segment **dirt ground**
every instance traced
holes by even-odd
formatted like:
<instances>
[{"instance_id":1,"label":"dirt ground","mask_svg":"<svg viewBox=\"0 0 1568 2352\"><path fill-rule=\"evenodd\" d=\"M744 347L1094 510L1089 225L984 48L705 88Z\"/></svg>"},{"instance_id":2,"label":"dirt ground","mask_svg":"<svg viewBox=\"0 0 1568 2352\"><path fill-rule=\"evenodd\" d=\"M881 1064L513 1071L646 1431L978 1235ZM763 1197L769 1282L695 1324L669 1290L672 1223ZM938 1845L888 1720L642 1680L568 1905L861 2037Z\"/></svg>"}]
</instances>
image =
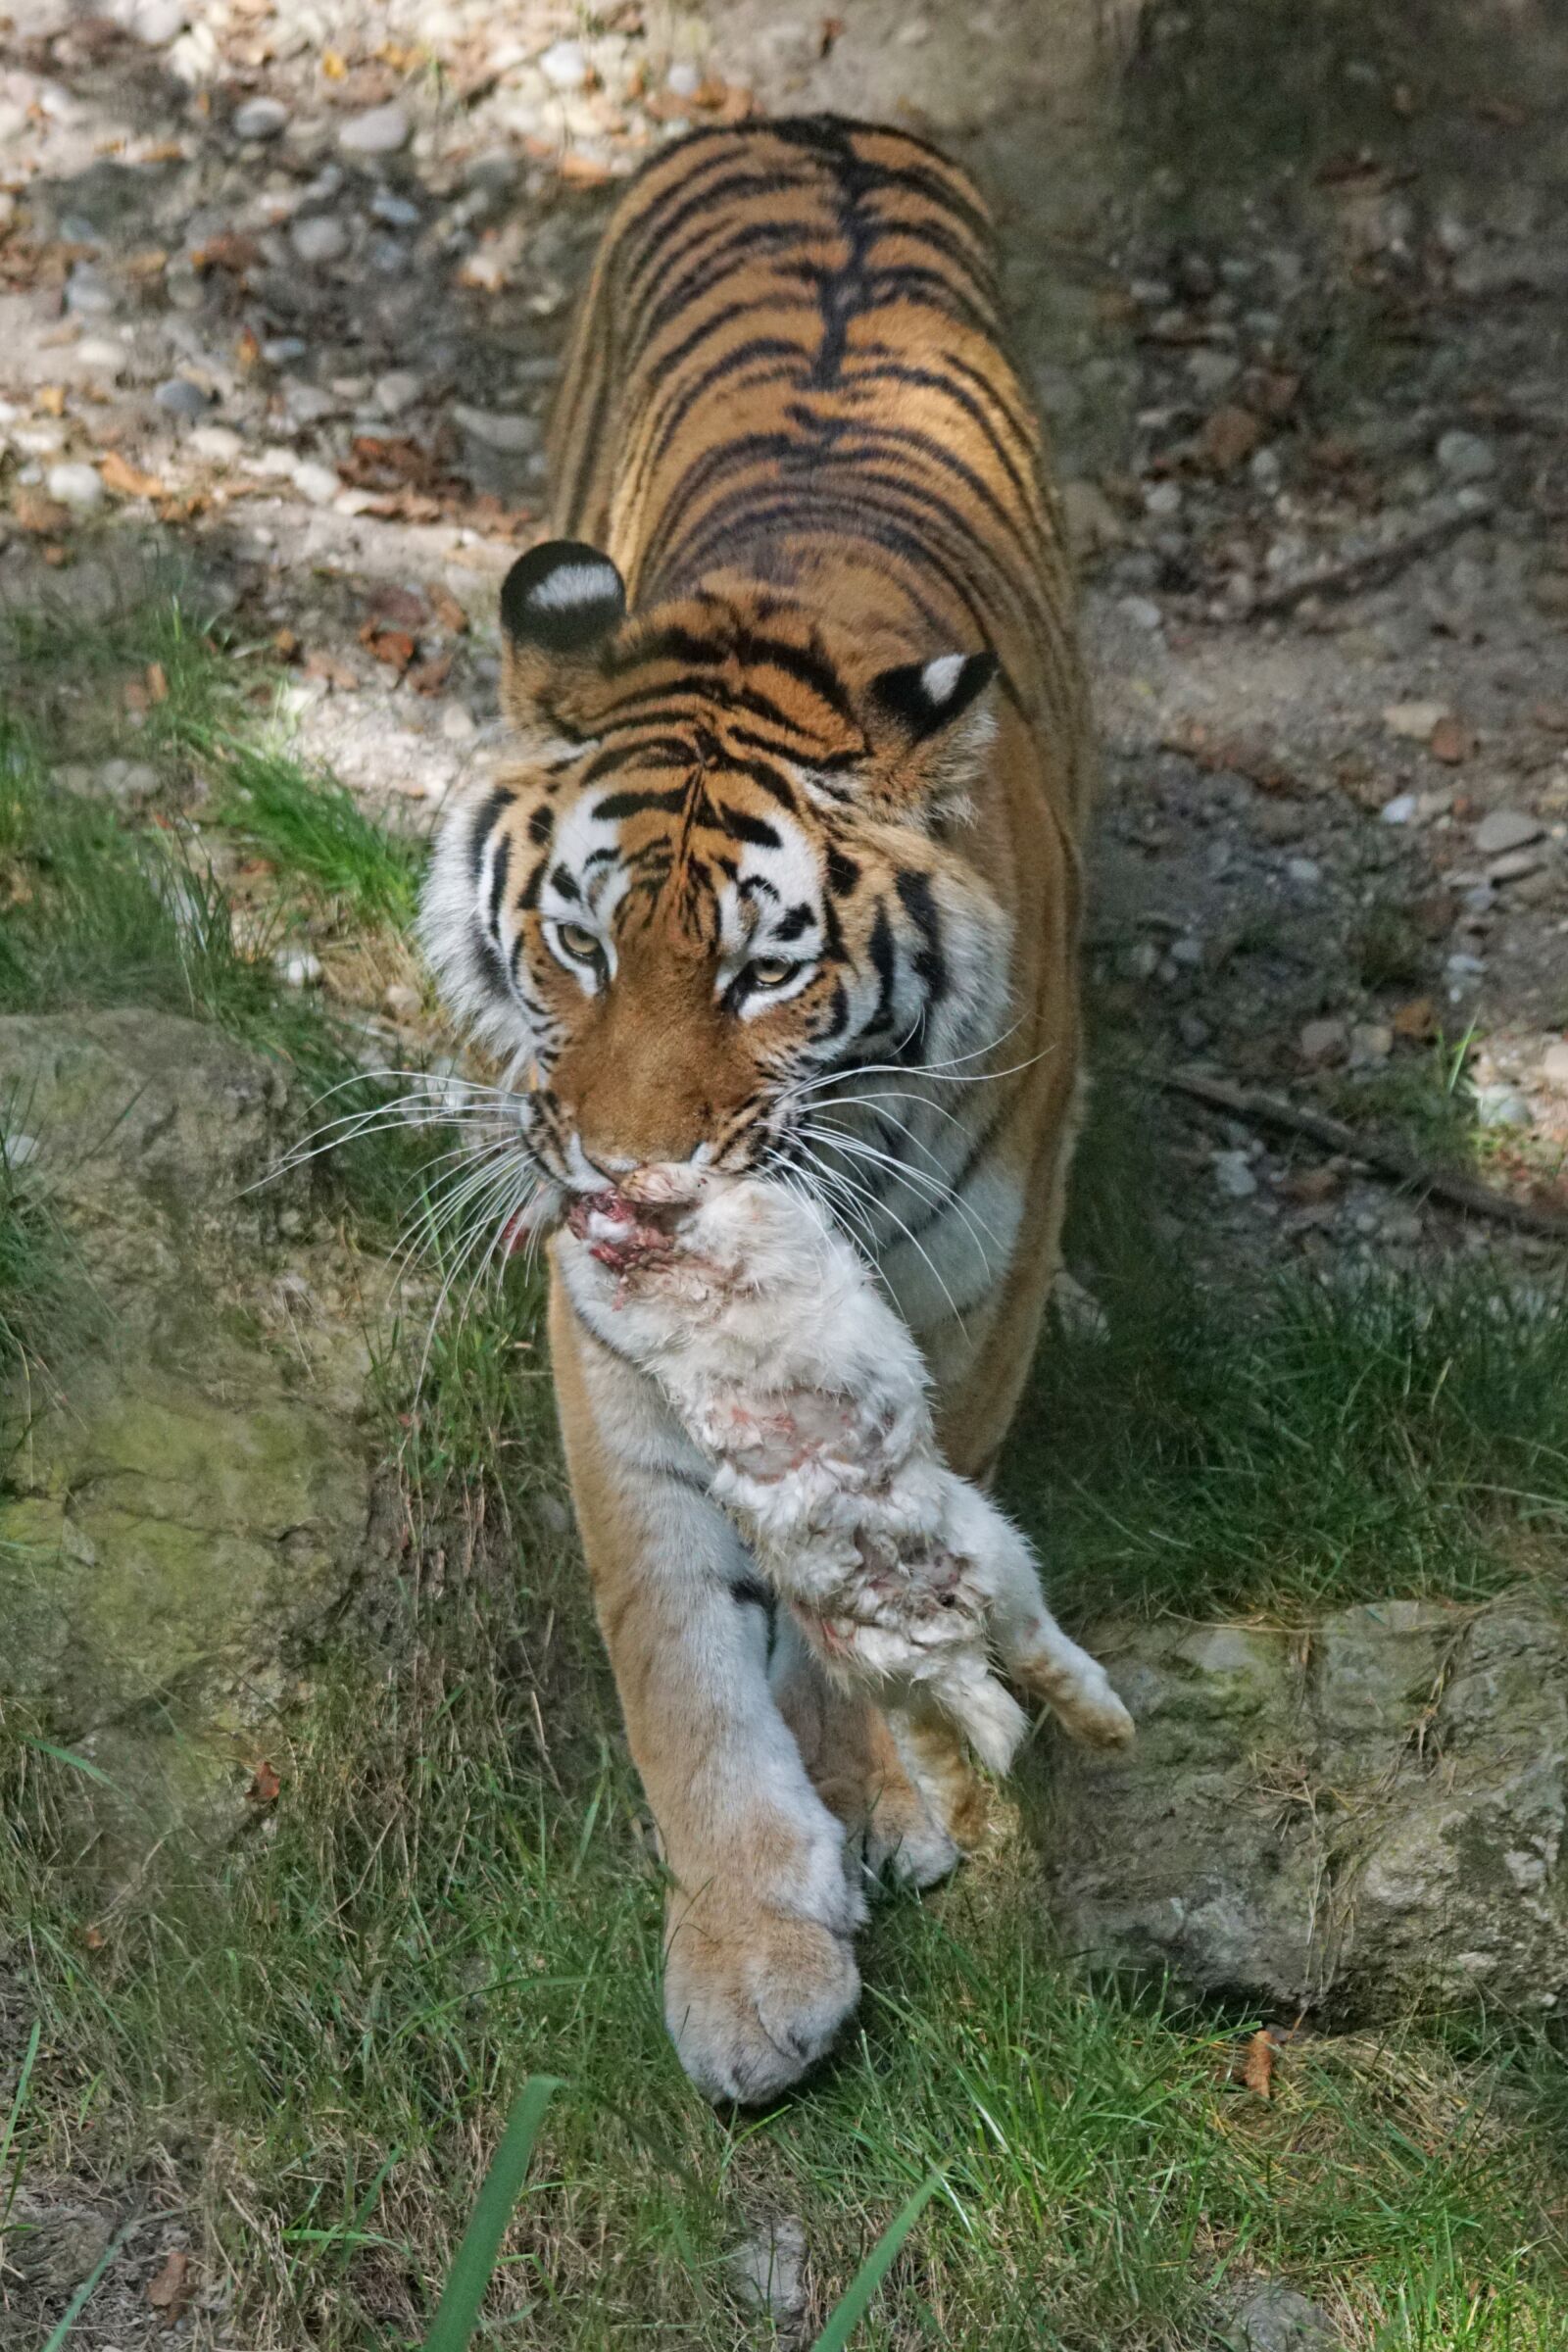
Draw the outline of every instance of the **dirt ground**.
<instances>
[{"instance_id":1,"label":"dirt ground","mask_svg":"<svg viewBox=\"0 0 1568 2352\"><path fill-rule=\"evenodd\" d=\"M659 140L704 120L827 108L924 127L971 165L996 208L1022 356L1054 436L1080 552L1105 762L1089 943L1103 1063L1171 1132L1169 1226L1216 1274L1234 1259L1400 1263L1439 1249L1507 1247L1544 1265L1560 1242L1400 1192L1359 1159L1164 1089L1173 1074L1278 1097L1457 1168L1548 1218L1568 1212L1568 23L1556 0L1330 0L1265 13L1247 2L837 0L833 14L744 0L577 8L556 0L124 0L99 15L72 0L13 0L0 22L0 594L101 612L151 560L172 563L242 635L287 658L299 745L398 824L423 831L454 783L496 753L494 589L543 513L542 426L572 300L618 179ZM407 987L364 1010L391 1057L439 1046ZM96 2309L94 2341L142 2342L153 2323L141 2302ZM108 2242L87 2201L60 2224ZM179 2244L162 2223L149 2273Z\"/></svg>"}]
</instances>

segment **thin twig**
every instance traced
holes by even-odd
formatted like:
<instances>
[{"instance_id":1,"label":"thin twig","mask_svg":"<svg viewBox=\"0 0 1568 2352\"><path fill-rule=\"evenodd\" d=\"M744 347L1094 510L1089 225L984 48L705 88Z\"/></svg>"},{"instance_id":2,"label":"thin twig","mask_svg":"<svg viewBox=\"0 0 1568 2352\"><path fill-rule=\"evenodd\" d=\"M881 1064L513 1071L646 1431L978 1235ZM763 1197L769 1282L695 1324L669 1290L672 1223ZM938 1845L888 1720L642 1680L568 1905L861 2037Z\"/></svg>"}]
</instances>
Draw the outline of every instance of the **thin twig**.
<instances>
[{"instance_id":1,"label":"thin twig","mask_svg":"<svg viewBox=\"0 0 1568 2352\"><path fill-rule=\"evenodd\" d=\"M1435 552L1475 525L1491 520L1493 510L1490 505L1440 518L1393 541L1313 574L1292 580L1255 597L1248 609L1247 617L1282 615L1312 596L1345 596L1387 581L1409 564Z\"/></svg>"},{"instance_id":2,"label":"thin twig","mask_svg":"<svg viewBox=\"0 0 1568 2352\"><path fill-rule=\"evenodd\" d=\"M1445 1200L1470 1214L1491 1219L1544 1238L1568 1242L1568 1212L1514 1198L1438 1166L1392 1139L1365 1135L1339 1120L1269 1095L1251 1092L1197 1073L1143 1068L1134 1073L1146 1083L1186 1096L1251 1126L1310 1140L1326 1151L1352 1158L1389 1177Z\"/></svg>"}]
</instances>

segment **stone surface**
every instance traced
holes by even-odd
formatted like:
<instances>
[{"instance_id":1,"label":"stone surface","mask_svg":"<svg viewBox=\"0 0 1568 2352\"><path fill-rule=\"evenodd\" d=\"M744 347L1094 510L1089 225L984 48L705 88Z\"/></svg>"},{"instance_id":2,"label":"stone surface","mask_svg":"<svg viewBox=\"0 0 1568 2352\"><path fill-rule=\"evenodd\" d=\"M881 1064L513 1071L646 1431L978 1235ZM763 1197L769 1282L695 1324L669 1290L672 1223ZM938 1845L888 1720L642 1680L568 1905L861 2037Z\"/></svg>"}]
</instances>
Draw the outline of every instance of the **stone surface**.
<instances>
[{"instance_id":1,"label":"stone surface","mask_svg":"<svg viewBox=\"0 0 1568 2352\"><path fill-rule=\"evenodd\" d=\"M338 143L343 152L354 156L376 157L393 154L405 147L411 132L409 118L401 105L394 102L365 112L346 122L339 133Z\"/></svg>"},{"instance_id":2,"label":"stone surface","mask_svg":"<svg viewBox=\"0 0 1568 2352\"><path fill-rule=\"evenodd\" d=\"M344 223L331 215L313 215L295 222L289 235L298 259L313 267L326 266L347 254L350 240Z\"/></svg>"},{"instance_id":3,"label":"stone surface","mask_svg":"<svg viewBox=\"0 0 1568 2352\"><path fill-rule=\"evenodd\" d=\"M1341 2021L1377 2020L1416 2001L1551 2014L1568 1996L1568 1592L1549 1585L1522 1588L1474 1610L1439 1601L1393 1600L1339 1610L1303 1632L1259 1625L1099 1624L1086 1637L1139 1723L1139 1743L1124 1765L1059 1747L1049 1867L1053 1908L1072 1949L1268 2009L1306 2009Z\"/></svg>"},{"instance_id":4,"label":"stone surface","mask_svg":"<svg viewBox=\"0 0 1568 2352\"><path fill-rule=\"evenodd\" d=\"M1544 829L1542 821L1525 811L1504 808L1492 811L1476 826L1473 838L1477 850L1490 857L1520 849L1539 839Z\"/></svg>"},{"instance_id":5,"label":"stone surface","mask_svg":"<svg viewBox=\"0 0 1568 2352\"><path fill-rule=\"evenodd\" d=\"M65 462L50 467L45 479L49 496L65 505L83 511L94 510L104 503L106 495L100 476L94 467L84 463Z\"/></svg>"},{"instance_id":6,"label":"stone surface","mask_svg":"<svg viewBox=\"0 0 1568 2352\"><path fill-rule=\"evenodd\" d=\"M288 109L279 101L264 95L247 101L236 110L232 120L232 126L236 135L245 140L270 140L279 135L289 121Z\"/></svg>"},{"instance_id":7,"label":"stone surface","mask_svg":"<svg viewBox=\"0 0 1568 2352\"><path fill-rule=\"evenodd\" d=\"M1343 2340L1326 2311L1298 2291L1276 2280L1261 2280L1238 2290L1231 2301L1222 2339L1231 2352L1330 2352Z\"/></svg>"},{"instance_id":8,"label":"stone surface","mask_svg":"<svg viewBox=\"0 0 1568 2352\"><path fill-rule=\"evenodd\" d=\"M169 415L191 420L205 415L210 404L206 393L189 378L175 375L159 384L154 394L155 404Z\"/></svg>"},{"instance_id":9,"label":"stone surface","mask_svg":"<svg viewBox=\"0 0 1568 2352\"><path fill-rule=\"evenodd\" d=\"M94 1798L107 1832L106 1864L179 1815L237 1800L248 1731L280 1684L279 1659L337 1604L363 1563L370 1466L356 1418L368 1357L354 1328L276 1309L275 1236L310 1197L297 1176L254 1191L297 1136L279 1068L205 1026L160 1012L122 1011L0 1020L0 1101L24 1102L39 1150L29 1172L69 1227L92 1285L91 1329L54 1368L60 1396L35 1415L0 1492L0 1693L109 1774L115 1788Z\"/></svg>"}]
</instances>

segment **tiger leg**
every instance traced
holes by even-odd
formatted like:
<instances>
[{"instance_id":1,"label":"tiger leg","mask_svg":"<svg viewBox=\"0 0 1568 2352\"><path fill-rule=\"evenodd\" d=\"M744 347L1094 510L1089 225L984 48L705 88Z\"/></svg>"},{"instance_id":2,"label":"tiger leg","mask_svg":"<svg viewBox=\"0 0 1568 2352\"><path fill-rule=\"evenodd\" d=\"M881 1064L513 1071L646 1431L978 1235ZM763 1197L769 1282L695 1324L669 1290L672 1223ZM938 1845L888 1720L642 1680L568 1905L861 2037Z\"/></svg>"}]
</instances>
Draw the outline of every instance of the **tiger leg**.
<instances>
[{"instance_id":1,"label":"tiger leg","mask_svg":"<svg viewBox=\"0 0 1568 2352\"><path fill-rule=\"evenodd\" d=\"M886 1713L867 1697L832 1684L797 1629L781 1612L770 1669L772 1689L819 1796L845 1827L852 1854L868 1878L926 1887L950 1874L986 1826L983 1786L945 1726Z\"/></svg>"},{"instance_id":2,"label":"tiger leg","mask_svg":"<svg viewBox=\"0 0 1568 2352\"><path fill-rule=\"evenodd\" d=\"M859 1993L852 1937L864 1904L846 1875L843 1827L813 1790L794 1740L767 1688L765 1612L747 1596L749 1559L729 1522L702 1491L691 1451L650 1382L586 1331L557 1281L552 1292L551 1337L559 1403L582 1539L629 1738L672 1880L665 1920L664 2017L688 2076L709 2097L760 2102L793 2082L825 2052Z\"/></svg>"}]
</instances>

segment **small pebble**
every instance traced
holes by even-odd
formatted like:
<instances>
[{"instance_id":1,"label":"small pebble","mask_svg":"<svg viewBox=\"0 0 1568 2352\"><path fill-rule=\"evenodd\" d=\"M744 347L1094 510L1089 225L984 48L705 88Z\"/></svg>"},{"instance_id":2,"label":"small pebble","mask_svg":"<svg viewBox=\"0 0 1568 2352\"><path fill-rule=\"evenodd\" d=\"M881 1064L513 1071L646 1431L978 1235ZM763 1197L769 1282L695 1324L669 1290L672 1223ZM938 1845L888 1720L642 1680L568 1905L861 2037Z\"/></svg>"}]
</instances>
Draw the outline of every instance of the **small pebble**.
<instances>
[{"instance_id":1,"label":"small pebble","mask_svg":"<svg viewBox=\"0 0 1568 2352\"><path fill-rule=\"evenodd\" d=\"M1344 1057L1348 1048L1349 1034L1348 1022L1340 1018L1326 1017L1307 1022L1299 1032L1298 1048L1301 1060L1309 1067L1323 1067Z\"/></svg>"},{"instance_id":2,"label":"small pebble","mask_svg":"<svg viewBox=\"0 0 1568 2352\"><path fill-rule=\"evenodd\" d=\"M1546 1049L1540 1065L1541 1074L1545 1083L1555 1088L1568 1090L1568 1040L1557 1042Z\"/></svg>"},{"instance_id":3,"label":"small pebble","mask_svg":"<svg viewBox=\"0 0 1568 2352\"><path fill-rule=\"evenodd\" d=\"M1163 614L1160 607L1151 599L1131 594L1119 600L1118 609L1125 619L1138 628L1152 633L1160 629L1163 622Z\"/></svg>"},{"instance_id":4,"label":"small pebble","mask_svg":"<svg viewBox=\"0 0 1568 2352\"><path fill-rule=\"evenodd\" d=\"M670 64L666 75L666 86L672 95L678 98L693 98L702 86L703 75L695 62L689 59L679 59Z\"/></svg>"},{"instance_id":5,"label":"small pebble","mask_svg":"<svg viewBox=\"0 0 1568 2352\"><path fill-rule=\"evenodd\" d=\"M306 356L308 347L304 339L294 336L284 336L268 339L262 346L262 358L270 366L280 368L285 367Z\"/></svg>"},{"instance_id":6,"label":"small pebble","mask_svg":"<svg viewBox=\"0 0 1568 2352\"><path fill-rule=\"evenodd\" d=\"M476 723L466 707L458 703L449 703L442 712L439 731L442 737L449 742L464 743L472 739L476 732Z\"/></svg>"},{"instance_id":7,"label":"small pebble","mask_svg":"<svg viewBox=\"0 0 1568 2352\"><path fill-rule=\"evenodd\" d=\"M1504 808L1492 811L1476 827L1473 836L1475 848L1484 855L1491 857L1521 849L1538 840L1544 830L1543 822L1524 811Z\"/></svg>"},{"instance_id":8,"label":"small pebble","mask_svg":"<svg viewBox=\"0 0 1568 2352\"><path fill-rule=\"evenodd\" d=\"M348 251L350 241L348 232L343 223L332 216L315 215L296 221L290 231L290 240L298 259L313 267L324 266L342 258Z\"/></svg>"},{"instance_id":9,"label":"small pebble","mask_svg":"<svg viewBox=\"0 0 1568 2352\"><path fill-rule=\"evenodd\" d=\"M1353 1025L1350 1031L1348 1059L1350 1068L1363 1068L1380 1064L1388 1059L1393 1053L1394 1033L1390 1024L1376 1022Z\"/></svg>"},{"instance_id":10,"label":"small pebble","mask_svg":"<svg viewBox=\"0 0 1568 2352\"><path fill-rule=\"evenodd\" d=\"M343 151L353 155L372 157L394 154L403 148L412 133L409 119L401 104L392 103L362 113L345 123L339 134L338 144Z\"/></svg>"},{"instance_id":11,"label":"small pebble","mask_svg":"<svg viewBox=\"0 0 1568 2352\"><path fill-rule=\"evenodd\" d=\"M96 270L78 263L72 270L65 289L65 308L73 314L79 316L103 316L115 310L117 297L115 291Z\"/></svg>"},{"instance_id":12,"label":"small pebble","mask_svg":"<svg viewBox=\"0 0 1568 2352\"><path fill-rule=\"evenodd\" d=\"M1456 428L1445 433L1438 442L1435 454L1439 467L1450 480L1459 483L1474 483L1491 476L1495 469L1496 458L1493 444L1479 435Z\"/></svg>"},{"instance_id":13,"label":"small pebble","mask_svg":"<svg viewBox=\"0 0 1568 2352\"><path fill-rule=\"evenodd\" d=\"M37 1157L41 1146L36 1138L19 1131L0 1134L0 1158L10 1170L18 1170L27 1165Z\"/></svg>"},{"instance_id":14,"label":"small pebble","mask_svg":"<svg viewBox=\"0 0 1568 2352\"><path fill-rule=\"evenodd\" d=\"M1245 1149L1214 1152L1212 1159L1213 1174L1216 1187L1223 1197L1238 1201L1254 1196L1258 1190L1258 1181L1250 1166Z\"/></svg>"},{"instance_id":15,"label":"small pebble","mask_svg":"<svg viewBox=\"0 0 1568 2352\"><path fill-rule=\"evenodd\" d=\"M339 477L331 467L318 462L306 460L299 463L292 468L292 480L300 495L313 505L323 506L330 504L341 487Z\"/></svg>"},{"instance_id":16,"label":"small pebble","mask_svg":"<svg viewBox=\"0 0 1568 2352\"><path fill-rule=\"evenodd\" d=\"M1417 797L1412 793L1404 793L1387 802L1380 810L1380 818L1384 824L1396 827L1408 825L1415 819L1417 811Z\"/></svg>"},{"instance_id":17,"label":"small pebble","mask_svg":"<svg viewBox=\"0 0 1568 2352\"><path fill-rule=\"evenodd\" d=\"M574 91L582 88L589 78L591 69L587 53L578 41L561 38L540 54L537 63L540 72L553 88L563 91Z\"/></svg>"},{"instance_id":18,"label":"small pebble","mask_svg":"<svg viewBox=\"0 0 1568 2352\"><path fill-rule=\"evenodd\" d=\"M1487 882L1494 884L1504 884L1519 881L1538 872L1545 862L1547 853L1544 847L1526 847L1506 854L1490 863L1487 870Z\"/></svg>"},{"instance_id":19,"label":"small pebble","mask_svg":"<svg viewBox=\"0 0 1568 2352\"><path fill-rule=\"evenodd\" d=\"M159 384L153 396L155 404L167 414L192 421L206 413L210 405L207 394L195 383L184 376L174 376Z\"/></svg>"},{"instance_id":20,"label":"small pebble","mask_svg":"<svg viewBox=\"0 0 1568 2352\"><path fill-rule=\"evenodd\" d=\"M1399 738L1424 743L1430 739L1436 729L1449 714L1448 706L1437 701L1411 701L1389 706L1382 713L1384 724L1388 731Z\"/></svg>"},{"instance_id":21,"label":"small pebble","mask_svg":"<svg viewBox=\"0 0 1568 2352\"><path fill-rule=\"evenodd\" d=\"M274 956L273 966L278 978L287 986L299 989L319 985L323 976L323 968L318 957L308 949L281 950Z\"/></svg>"},{"instance_id":22,"label":"small pebble","mask_svg":"<svg viewBox=\"0 0 1568 2352\"><path fill-rule=\"evenodd\" d=\"M1306 888L1314 887L1322 880L1322 867L1316 859L1306 857L1296 857L1287 860L1285 869L1288 879L1299 887Z\"/></svg>"},{"instance_id":23,"label":"small pebble","mask_svg":"<svg viewBox=\"0 0 1568 2352\"><path fill-rule=\"evenodd\" d=\"M419 989L406 983L397 982L389 985L384 992L383 1007L394 1019L407 1020L416 1017L421 1011L422 1000Z\"/></svg>"},{"instance_id":24,"label":"small pebble","mask_svg":"<svg viewBox=\"0 0 1568 2352\"><path fill-rule=\"evenodd\" d=\"M88 336L75 347L75 358L78 365L96 373L118 375L126 365L127 354L123 345L104 337Z\"/></svg>"},{"instance_id":25,"label":"small pebble","mask_svg":"<svg viewBox=\"0 0 1568 2352\"><path fill-rule=\"evenodd\" d=\"M164 47L174 41L186 27L189 13L184 0L137 0L137 5L129 12L128 26L135 37L147 47Z\"/></svg>"},{"instance_id":26,"label":"small pebble","mask_svg":"<svg viewBox=\"0 0 1568 2352\"><path fill-rule=\"evenodd\" d=\"M245 141L272 139L281 133L289 120L288 109L276 99L267 96L259 96L245 102L236 111L232 119L232 127L236 136Z\"/></svg>"},{"instance_id":27,"label":"small pebble","mask_svg":"<svg viewBox=\"0 0 1568 2352\"><path fill-rule=\"evenodd\" d=\"M230 427L215 424L204 424L196 427L190 434L188 446L193 454L212 463L222 465L232 464L240 458L243 448L241 436Z\"/></svg>"},{"instance_id":28,"label":"small pebble","mask_svg":"<svg viewBox=\"0 0 1568 2352\"><path fill-rule=\"evenodd\" d=\"M1179 514L1183 503L1181 489L1175 482L1161 481L1151 486L1144 494L1144 508L1150 515L1159 519L1167 519Z\"/></svg>"},{"instance_id":29,"label":"small pebble","mask_svg":"<svg viewBox=\"0 0 1568 2352\"><path fill-rule=\"evenodd\" d=\"M1502 1128L1525 1129L1534 1125L1534 1112L1528 1101L1510 1084L1502 1080L1476 1088L1473 1097L1476 1118L1482 1127L1490 1129Z\"/></svg>"},{"instance_id":30,"label":"small pebble","mask_svg":"<svg viewBox=\"0 0 1568 2352\"><path fill-rule=\"evenodd\" d=\"M46 489L51 499L83 512L94 510L103 504L106 494L98 472L88 464L67 462L50 466L46 476Z\"/></svg>"},{"instance_id":31,"label":"small pebble","mask_svg":"<svg viewBox=\"0 0 1568 2352\"><path fill-rule=\"evenodd\" d=\"M392 370L378 377L373 385L373 398L380 413L390 417L397 416L418 401L423 388L422 379L410 370Z\"/></svg>"},{"instance_id":32,"label":"small pebble","mask_svg":"<svg viewBox=\"0 0 1568 2352\"><path fill-rule=\"evenodd\" d=\"M503 454L528 454L538 448L542 438L542 426L537 418L523 414L500 414L458 404L452 410L453 419L465 432L487 448Z\"/></svg>"}]
</instances>

